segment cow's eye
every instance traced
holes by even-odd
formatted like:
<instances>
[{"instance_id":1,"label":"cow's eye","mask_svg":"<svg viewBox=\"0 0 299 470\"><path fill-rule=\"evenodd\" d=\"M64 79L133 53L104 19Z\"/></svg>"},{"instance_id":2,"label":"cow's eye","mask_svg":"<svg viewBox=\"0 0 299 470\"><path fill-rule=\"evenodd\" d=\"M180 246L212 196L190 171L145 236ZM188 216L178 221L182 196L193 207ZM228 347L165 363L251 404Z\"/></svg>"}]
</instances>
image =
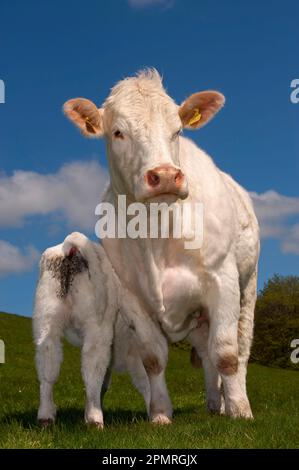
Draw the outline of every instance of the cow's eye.
<instances>
[{"instance_id":1,"label":"cow's eye","mask_svg":"<svg viewBox=\"0 0 299 470\"><path fill-rule=\"evenodd\" d=\"M124 137L124 135L120 132L122 131L116 130L113 134L115 138L119 139L123 139Z\"/></svg>"},{"instance_id":2,"label":"cow's eye","mask_svg":"<svg viewBox=\"0 0 299 470\"><path fill-rule=\"evenodd\" d=\"M173 134L172 139L173 140L174 140L182 133L182 129L181 128Z\"/></svg>"}]
</instances>

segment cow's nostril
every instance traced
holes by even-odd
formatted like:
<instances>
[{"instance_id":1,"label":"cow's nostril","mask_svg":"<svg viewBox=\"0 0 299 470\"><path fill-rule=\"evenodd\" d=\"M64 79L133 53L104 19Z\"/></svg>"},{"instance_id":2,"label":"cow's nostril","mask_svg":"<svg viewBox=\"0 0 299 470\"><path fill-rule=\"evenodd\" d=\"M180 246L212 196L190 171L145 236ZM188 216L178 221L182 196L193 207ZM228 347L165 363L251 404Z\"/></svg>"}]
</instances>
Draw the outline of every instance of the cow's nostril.
<instances>
[{"instance_id":1,"label":"cow's nostril","mask_svg":"<svg viewBox=\"0 0 299 470\"><path fill-rule=\"evenodd\" d=\"M152 171L148 171L147 176L148 184L151 186L158 186L160 182L160 178L158 174Z\"/></svg>"},{"instance_id":2,"label":"cow's nostril","mask_svg":"<svg viewBox=\"0 0 299 470\"><path fill-rule=\"evenodd\" d=\"M180 184L183 178L183 172L182 174L181 170L178 170L175 175L174 180L176 184Z\"/></svg>"}]
</instances>

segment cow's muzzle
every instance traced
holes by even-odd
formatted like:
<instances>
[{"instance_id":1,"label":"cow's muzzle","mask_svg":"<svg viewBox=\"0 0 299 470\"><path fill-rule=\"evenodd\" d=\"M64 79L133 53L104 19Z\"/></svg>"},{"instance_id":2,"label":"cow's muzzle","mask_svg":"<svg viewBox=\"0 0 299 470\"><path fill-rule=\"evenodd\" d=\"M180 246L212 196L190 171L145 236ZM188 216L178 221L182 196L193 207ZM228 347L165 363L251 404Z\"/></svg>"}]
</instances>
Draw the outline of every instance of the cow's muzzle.
<instances>
[{"instance_id":1,"label":"cow's muzzle","mask_svg":"<svg viewBox=\"0 0 299 470\"><path fill-rule=\"evenodd\" d=\"M146 185L147 198L151 198L163 195L173 195L177 196L181 199L185 199L188 195L188 191L187 182L185 176L181 170L170 165L163 165L147 171L144 177Z\"/></svg>"}]
</instances>

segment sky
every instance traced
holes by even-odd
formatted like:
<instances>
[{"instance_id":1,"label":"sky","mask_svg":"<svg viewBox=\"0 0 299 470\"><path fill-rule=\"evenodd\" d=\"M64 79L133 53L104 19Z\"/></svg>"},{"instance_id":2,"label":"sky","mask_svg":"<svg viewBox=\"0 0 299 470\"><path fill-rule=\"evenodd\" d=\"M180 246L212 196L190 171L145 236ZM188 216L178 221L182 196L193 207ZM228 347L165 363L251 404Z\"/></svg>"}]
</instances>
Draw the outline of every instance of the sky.
<instances>
[{"instance_id":1,"label":"sky","mask_svg":"<svg viewBox=\"0 0 299 470\"><path fill-rule=\"evenodd\" d=\"M297 0L254 0L247 2L236 0L93 0L86 2L75 0L43 2L36 0L1 0L0 79L5 86L5 103L0 102L0 310L31 316L40 255L45 248L61 242L70 231L78 229L94 239L94 209L107 182L108 176L104 141L84 139L61 112L64 101L81 95L100 105L116 82L147 66L156 67L163 76L168 93L179 103L192 93L207 89L219 89L226 97L226 105L213 121L201 130L185 133L210 155L221 169L229 173L251 193L261 227L262 247L259 269L259 288L274 274L299 274L299 102L291 102L292 81L299 78L298 44L299 40L299 4Z\"/></svg>"}]
</instances>

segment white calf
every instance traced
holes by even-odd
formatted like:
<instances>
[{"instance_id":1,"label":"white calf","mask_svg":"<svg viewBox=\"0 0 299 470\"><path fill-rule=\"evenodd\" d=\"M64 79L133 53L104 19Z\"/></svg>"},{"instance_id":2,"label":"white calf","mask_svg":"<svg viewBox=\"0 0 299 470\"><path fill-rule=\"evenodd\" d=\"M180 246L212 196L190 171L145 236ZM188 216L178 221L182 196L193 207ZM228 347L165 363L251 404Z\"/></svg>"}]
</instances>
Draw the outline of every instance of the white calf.
<instances>
[{"instance_id":1,"label":"white calf","mask_svg":"<svg viewBox=\"0 0 299 470\"><path fill-rule=\"evenodd\" d=\"M55 421L56 409L53 399L53 386L58 377L62 357L61 338L64 334L73 344L82 347L82 374L86 390L85 421L101 428L103 424L103 417L100 392L111 356L111 349L114 325L118 306L118 281L102 247L98 244L91 242L83 235L79 233L73 233L66 238L63 243L54 247L47 249L42 256L40 266L40 276L37 287L33 320L33 325L36 348L36 362L40 386L40 406L38 412L38 420L43 426Z\"/></svg>"},{"instance_id":2,"label":"white calf","mask_svg":"<svg viewBox=\"0 0 299 470\"><path fill-rule=\"evenodd\" d=\"M109 386L111 367L107 369L111 361L111 348L113 352L113 365L119 372L128 371L135 386L144 397L148 413L150 400L150 388L145 369L134 338L135 330L131 321L117 314L121 298L123 303L129 303L128 294L123 290L120 296L120 284L101 245L92 242L80 233L73 233L66 238L63 243L46 250L42 256L40 266L40 276L36 292L33 325L36 348L36 362L40 386L40 406L38 412L38 421L43 427L55 422L56 409L53 399L53 386L58 377L62 356L61 339L64 334L73 345L82 347L82 374L86 390L86 398L85 421L102 429L103 419L101 396ZM113 334L115 334L115 340L112 348Z\"/></svg>"}]
</instances>

